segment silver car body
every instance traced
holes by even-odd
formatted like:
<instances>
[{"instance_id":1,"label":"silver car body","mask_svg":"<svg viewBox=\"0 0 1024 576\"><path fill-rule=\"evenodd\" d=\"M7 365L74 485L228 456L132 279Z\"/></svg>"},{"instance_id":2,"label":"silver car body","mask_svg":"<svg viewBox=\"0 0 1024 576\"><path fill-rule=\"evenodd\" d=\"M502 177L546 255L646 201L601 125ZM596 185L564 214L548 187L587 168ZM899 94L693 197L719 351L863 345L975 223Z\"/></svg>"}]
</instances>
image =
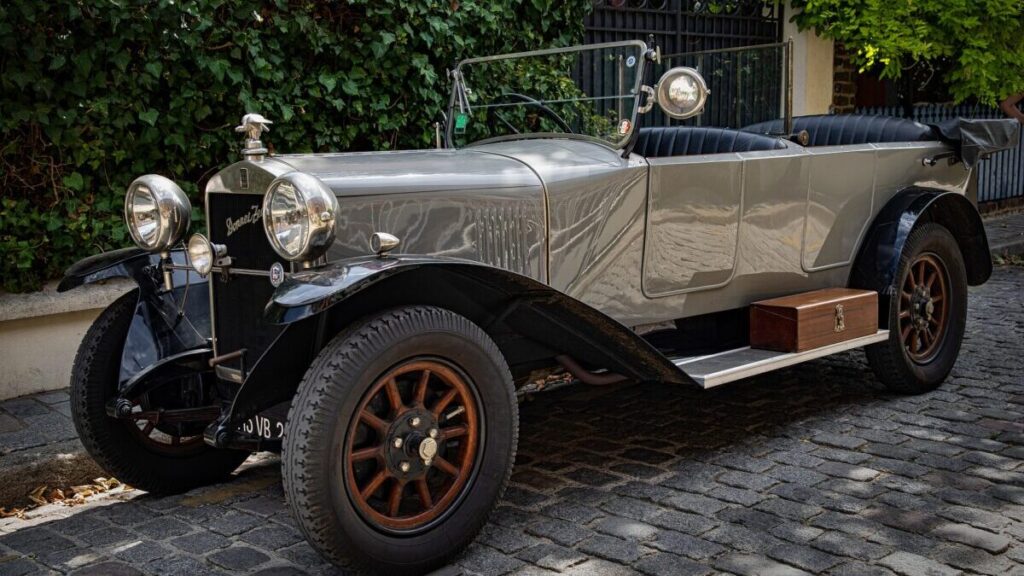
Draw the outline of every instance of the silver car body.
<instances>
[{"instance_id":1,"label":"silver car body","mask_svg":"<svg viewBox=\"0 0 1024 576\"><path fill-rule=\"evenodd\" d=\"M329 262L367 254L369 236L384 231L402 239L401 253L450 257L477 261L536 279L632 327L746 306L761 298L847 284L852 263L874 217L897 192L913 185L965 194L970 175L963 165L940 162L930 167L921 161L950 150L941 142L886 143L804 148L793 143L783 150L653 158L630 155L595 142L566 138L501 141L461 149L278 156L238 163L217 174L209 183L207 193L252 193L255 206L272 178L296 170L317 176L337 194L341 208ZM239 168L249 169L249 192L239 187Z\"/></svg>"}]
</instances>

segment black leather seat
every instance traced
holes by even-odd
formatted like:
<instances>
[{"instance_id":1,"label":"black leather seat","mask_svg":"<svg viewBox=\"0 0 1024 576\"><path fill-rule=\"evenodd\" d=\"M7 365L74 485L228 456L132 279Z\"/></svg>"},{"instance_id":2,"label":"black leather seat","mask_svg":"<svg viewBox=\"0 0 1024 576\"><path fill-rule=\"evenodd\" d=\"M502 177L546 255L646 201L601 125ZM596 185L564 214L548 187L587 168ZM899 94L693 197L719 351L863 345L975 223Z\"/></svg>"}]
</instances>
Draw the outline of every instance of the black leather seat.
<instances>
[{"instance_id":1,"label":"black leather seat","mask_svg":"<svg viewBox=\"0 0 1024 576\"><path fill-rule=\"evenodd\" d=\"M660 157L757 151L784 149L788 146L779 138L735 130L706 127L673 126L664 127L641 128L638 132L638 139L633 152L649 158Z\"/></svg>"},{"instance_id":2,"label":"black leather seat","mask_svg":"<svg viewBox=\"0 0 1024 576\"><path fill-rule=\"evenodd\" d=\"M827 146L875 143L930 141L938 139L930 127L907 119L885 116L857 115L813 115L793 118L793 134L806 130L809 136L808 146ZM783 120L775 120L743 127L742 131L760 134L771 134L780 135L783 131Z\"/></svg>"}]
</instances>

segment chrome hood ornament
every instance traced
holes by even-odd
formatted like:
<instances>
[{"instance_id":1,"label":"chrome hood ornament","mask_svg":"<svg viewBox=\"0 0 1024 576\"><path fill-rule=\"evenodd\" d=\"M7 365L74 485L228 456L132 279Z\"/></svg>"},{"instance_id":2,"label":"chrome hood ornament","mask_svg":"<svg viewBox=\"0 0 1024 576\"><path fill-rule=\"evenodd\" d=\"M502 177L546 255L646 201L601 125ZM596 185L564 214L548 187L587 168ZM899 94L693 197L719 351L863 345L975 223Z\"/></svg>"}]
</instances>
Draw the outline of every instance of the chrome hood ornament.
<instances>
[{"instance_id":1,"label":"chrome hood ornament","mask_svg":"<svg viewBox=\"0 0 1024 576\"><path fill-rule=\"evenodd\" d=\"M248 113L243 116L240 126L235 127L235 131L246 135L245 145L242 151L244 157L251 160L260 160L268 151L260 140L262 133L270 131L269 125L274 123L265 118L260 114L256 113Z\"/></svg>"}]
</instances>

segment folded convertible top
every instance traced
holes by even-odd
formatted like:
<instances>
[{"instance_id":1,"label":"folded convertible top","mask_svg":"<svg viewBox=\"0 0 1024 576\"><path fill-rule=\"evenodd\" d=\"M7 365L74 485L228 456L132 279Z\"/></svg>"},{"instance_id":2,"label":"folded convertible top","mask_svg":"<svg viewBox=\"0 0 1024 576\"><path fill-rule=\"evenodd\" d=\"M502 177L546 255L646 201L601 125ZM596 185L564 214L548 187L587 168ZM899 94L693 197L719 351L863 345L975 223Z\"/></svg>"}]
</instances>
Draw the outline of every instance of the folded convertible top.
<instances>
[{"instance_id":1,"label":"folded convertible top","mask_svg":"<svg viewBox=\"0 0 1024 576\"><path fill-rule=\"evenodd\" d=\"M1017 147L1020 141L1020 123L1014 119L977 119L956 118L930 125L936 134L944 141L954 146L958 155L967 167L973 166L979 158L984 158L993 153Z\"/></svg>"}]
</instances>

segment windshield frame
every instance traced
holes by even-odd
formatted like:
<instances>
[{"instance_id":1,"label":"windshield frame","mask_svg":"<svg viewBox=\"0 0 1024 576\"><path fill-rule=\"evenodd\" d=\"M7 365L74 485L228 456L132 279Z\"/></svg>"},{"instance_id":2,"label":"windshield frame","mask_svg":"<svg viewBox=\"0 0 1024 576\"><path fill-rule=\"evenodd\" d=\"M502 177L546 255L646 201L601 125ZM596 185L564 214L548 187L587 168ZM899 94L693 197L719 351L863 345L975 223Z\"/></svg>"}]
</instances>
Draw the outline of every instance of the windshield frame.
<instances>
[{"instance_id":1,"label":"windshield frame","mask_svg":"<svg viewBox=\"0 0 1024 576\"><path fill-rule=\"evenodd\" d=\"M506 134L467 143L464 148L488 143L513 140L562 138L583 140L597 142L613 149L623 149L635 134L644 77L647 71L649 48L645 42L637 40L622 41L580 45L469 58L459 61L453 72L456 76L453 78L446 120L445 137L446 147L454 149L454 120L457 95L462 76L463 66L502 60L552 55L570 52L627 47L637 47L640 53L638 58L640 65L632 90L633 94L633 103L630 121L632 129L618 141L613 142L596 136L584 134L542 132L534 133Z\"/></svg>"}]
</instances>

